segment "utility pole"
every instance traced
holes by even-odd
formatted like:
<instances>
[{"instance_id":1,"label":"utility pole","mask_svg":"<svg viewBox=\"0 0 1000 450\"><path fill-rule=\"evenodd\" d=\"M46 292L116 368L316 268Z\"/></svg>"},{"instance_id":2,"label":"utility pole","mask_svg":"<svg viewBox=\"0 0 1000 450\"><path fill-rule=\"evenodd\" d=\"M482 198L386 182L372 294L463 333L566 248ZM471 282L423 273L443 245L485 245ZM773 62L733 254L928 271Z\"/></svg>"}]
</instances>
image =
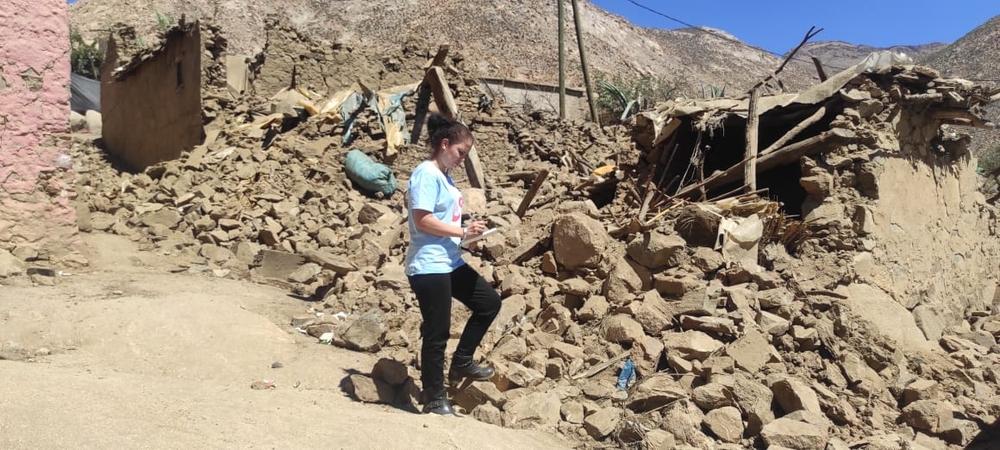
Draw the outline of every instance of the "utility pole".
<instances>
[{"instance_id":1,"label":"utility pole","mask_svg":"<svg viewBox=\"0 0 1000 450\"><path fill-rule=\"evenodd\" d=\"M578 0L572 0L572 6L577 38L584 81L590 109L592 120L599 125L599 118L597 114L596 105L591 86L584 46L583 30L581 26L581 16L578 5Z\"/></svg>"},{"instance_id":2,"label":"utility pole","mask_svg":"<svg viewBox=\"0 0 1000 450\"><path fill-rule=\"evenodd\" d=\"M565 30L565 15L564 0L556 0L558 13L558 60L559 100L559 116L561 120L565 120L565 44L564 40Z\"/></svg>"}]
</instances>

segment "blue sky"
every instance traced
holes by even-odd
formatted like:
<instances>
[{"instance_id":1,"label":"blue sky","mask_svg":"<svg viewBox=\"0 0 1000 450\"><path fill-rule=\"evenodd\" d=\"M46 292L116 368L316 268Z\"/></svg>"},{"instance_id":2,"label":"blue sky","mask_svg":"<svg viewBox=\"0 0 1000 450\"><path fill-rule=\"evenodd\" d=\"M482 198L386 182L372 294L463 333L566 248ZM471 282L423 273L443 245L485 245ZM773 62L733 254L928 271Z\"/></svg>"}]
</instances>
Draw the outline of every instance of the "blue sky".
<instances>
[{"instance_id":1,"label":"blue sky","mask_svg":"<svg viewBox=\"0 0 1000 450\"><path fill-rule=\"evenodd\" d=\"M813 41L838 40L881 47L896 45L936 42L950 43L1000 13L1000 0L868 0L715 0L711 1L633 0L645 6L692 24L722 29L751 44L778 53L784 53L796 45L810 26L815 25L825 29ZM627 0L591 0L597 5L642 26L673 29L683 26L635 6Z\"/></svg>"},{"instance_id":2,"label":"blue sky","mask_svg":"<svg viewBox=\"0 0 1000 450\"><path fill-rule=\"evenodd\" d=\"M784 53L796 45L809 27L815 25L825 30L813 40L838 40L881 47L936 42L950 43L1000 13L1000 0L951 0L948 7L943 0L716 0L709 1L687 0L633 0L638 3L691 24L722 29L751 44L778 53ZM627 0L590 0L596 4L641 26L673 29L683 26L634 5ZM66 0L71 4L77 0Z\"/></svg>"}]
</instances>

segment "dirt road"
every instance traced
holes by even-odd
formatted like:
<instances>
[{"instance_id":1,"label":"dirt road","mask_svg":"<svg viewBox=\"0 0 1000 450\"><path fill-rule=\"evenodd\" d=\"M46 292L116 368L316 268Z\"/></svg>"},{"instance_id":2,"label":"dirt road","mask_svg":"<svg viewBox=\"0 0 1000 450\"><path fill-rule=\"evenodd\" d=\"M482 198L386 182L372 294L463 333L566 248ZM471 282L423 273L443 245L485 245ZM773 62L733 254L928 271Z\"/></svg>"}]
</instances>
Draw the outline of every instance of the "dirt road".
<instances>
[{"instance_id":1,"label":"dirt road","mask_svg":"<svg viewBox=\"0 0 1000 450\"><path fill-rule=\"evenodd\" d=\"M285 326L290 316L304 311L303 305L280 290L248 283L166 272L169 262L165 256L140 252L127 239L106 235L86 235L93 267L85 273L68 275L55 287L0 286L0 422L0 448L108 447L199 448L209 447L332 448L562 448L569 445L551 434L503 429L466 418L444 418L419 415L386 406L360 404L350 399L340 388L341 381L354 370L365 371L374 363L372 356L320 345ZM251 390L251 382L264 379L275 380L275 390Z\"/></svg>"}]
</instances>

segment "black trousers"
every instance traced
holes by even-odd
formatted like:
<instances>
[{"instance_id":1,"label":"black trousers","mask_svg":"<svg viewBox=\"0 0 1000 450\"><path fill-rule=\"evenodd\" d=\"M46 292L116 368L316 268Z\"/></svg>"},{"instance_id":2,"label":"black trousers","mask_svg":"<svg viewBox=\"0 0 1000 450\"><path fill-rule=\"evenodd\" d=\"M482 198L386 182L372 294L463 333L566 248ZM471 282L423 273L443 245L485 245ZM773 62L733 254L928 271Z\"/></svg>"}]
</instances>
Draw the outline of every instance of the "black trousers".
<instances>
[{"instance_id":1,"label":"black trousers","mask_svg":"<svg viewBox=\"0 0 1000 450\"><path fill-rule=\"evenodd\" d=\"M415 275L408 277L410 285L418 301L423 320L421 328L422 339L421 360L421 378L425 395L430 399L444 394L444 362L446 345L450 334L451 306L453 297L461 302L473 312L465 326L452 360L471 361L476 350L500 309L501 301L499 295L486 280L468 265L463 265L449 274L431 274Z\"/></svg>"}]
</instances>

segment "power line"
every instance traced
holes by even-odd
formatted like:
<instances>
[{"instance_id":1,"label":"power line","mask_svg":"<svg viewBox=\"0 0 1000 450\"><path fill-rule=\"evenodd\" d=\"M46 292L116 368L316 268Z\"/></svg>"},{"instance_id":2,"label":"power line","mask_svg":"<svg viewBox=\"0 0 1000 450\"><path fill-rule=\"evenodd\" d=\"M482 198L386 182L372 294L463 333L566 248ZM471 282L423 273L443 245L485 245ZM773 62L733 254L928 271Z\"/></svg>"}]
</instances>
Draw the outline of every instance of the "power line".
<instances>
[{"instance_id":1,"label":"power line","mask_svg":"<svg viewBox=\"0 0 1000 450\"><path fill-rule=\"evenodd\" d=\"M729 37L690 23L656 10L632 0L626 0L630 3L640 8L690 28L698 32L704 33L723 40L739 44L780 58L785 56L784 55L735 39ZM838 70L844 70L847 68L824 64L825 67L829 67ZM812 61L796 57L791 59L812 64Z\"/></svg>"},{"instance_id":2,"label":"power line","mask_svg":"<svg viewBox=\"0 0 1000 450\"><path fill-rule=\"evenodd\" d=\"M689 28L695 31L710 35L719 39L739 44L780 58L784 58L784 55L759 47L750 44L690 23L649 7L642 4L634 0L626 0L631 4L652 13L660 16ZM989 79L963 78L969 81L980 82L1000 82L1000 79ZM845 70L848 68L829 64L823 62L823 66L837 70ZM798 61L812 64L812 61L796 57L790 59Z\"/></svg>"}]
</instances>

